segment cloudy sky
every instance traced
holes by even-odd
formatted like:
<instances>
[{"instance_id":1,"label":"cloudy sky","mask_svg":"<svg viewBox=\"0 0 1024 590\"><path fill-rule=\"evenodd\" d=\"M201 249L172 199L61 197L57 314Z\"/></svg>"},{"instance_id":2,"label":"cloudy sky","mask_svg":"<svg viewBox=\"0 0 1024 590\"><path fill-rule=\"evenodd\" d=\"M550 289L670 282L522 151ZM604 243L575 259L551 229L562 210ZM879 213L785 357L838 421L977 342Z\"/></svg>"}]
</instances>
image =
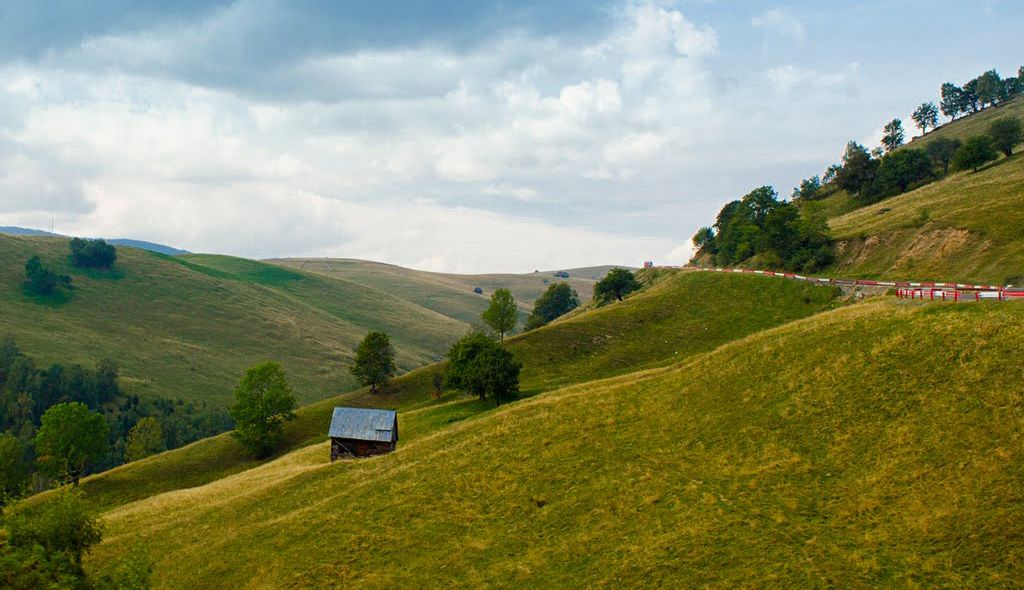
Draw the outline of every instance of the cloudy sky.
<instances>
[{"instance_id":1,"label":"cloudy sky","mask_svg":"<svg viewBox=\"0 0 1024 590\"><path fill-rule=\"evenodd\" d=\"M95 0L5 0L0 6L0 224L49 228L68 234L147 239L193 250L256 257L312 255L368 258L425 269L462 272L517 271L608 263L683 262L696 227L709 223L722 204L766 183L787 196L795 183L835 162L848 138L875 145L883 122L935 97L942 81L962 82L993 66L1006 76L1024 62L1020 44L1024 7L1018 0L917 0L767 3L742 0L511 1L323 0Z\"/></svg>"}]
</instances>

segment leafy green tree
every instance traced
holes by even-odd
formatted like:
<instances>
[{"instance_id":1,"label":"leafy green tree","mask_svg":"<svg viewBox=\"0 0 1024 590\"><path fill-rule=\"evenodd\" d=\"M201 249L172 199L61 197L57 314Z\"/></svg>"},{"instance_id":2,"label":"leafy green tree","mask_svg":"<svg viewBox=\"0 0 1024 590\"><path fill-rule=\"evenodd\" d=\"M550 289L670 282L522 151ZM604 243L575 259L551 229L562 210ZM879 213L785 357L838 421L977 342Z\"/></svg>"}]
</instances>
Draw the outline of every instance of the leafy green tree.
<instances>
[{"instance_id":1,"label":"leafy green tree","mask_svg":"<svg viewBox=\"0 0 1024 590\"><path fill-rule=\"evenodd\" d=\"M933 177L933 163L924 150L916 149L905 149L888 154L882 158L877 175L871 186L864 193L864 201L872 202L906 192L912 185L919 184Z\"/></svg>"},{"instance_id":2,"label":"leafy green tree","mask_svg":"<svg viewBox=\"0 0 1024 590\"><path fill-rule=\"evenodd\" d=\"M27 450L24 444L12 434L3 432L0 436L0 507L6 503L6 499L19 496L24 490L29 480L30 466L27 457Z\"/></svg>"},{"instance_id":3,"label":"leafy green tree","mask_svg":"<svg viewBox=\"0 0 1024 590\"><path fill-rule=\"evenodd\" d=\"M711 227L701 227L695 234L692 239L692 242L698 253L703 252L714 254L715 250L716 237L714 231Z\"/></svg>"},{"instance_id":4,"label":"leafy green tree","mask_svg":"<svg viewBox=\"0 0 1024 590\"><path fill-rule=\"evenodd\" d=\"M370 386L372 392L376 393L378 386L386 383L388 379L394 375L397 369L394 361L395 353L388 336L384 332L374 331L367 334L357 348L354 363L350 370L359 379L361 384Z\"/></svg>"},{"instance_id":5,"label":"leafy green tree","mask_svg":"<svg viewBox=\"0 0 1024 590\"><path fill-rule=\"evenodd\" d=\"M54 496L40 503L31 505L20 502L5 511L4 522L10 547L27 552L40 552L46 556L45 561L62 569L80 580L85 578L81 568L83 556L103 538L99 522L88 510L80 490L64 487Z\"/></svg>"},{"instance_id":6,"label":"leafy green tree","mask_svg":"<svg viewBox=\"0 0 1024 590\"><path fill-rule=\"evenodd\" d=\"M533 311L529 317L526 328L530 330L544 325L578 307L579 303L578 293L567 283L562 282L550 285L544 293L535 302Z\"/></svg>"},{"instance_id":7,"label":"leafy green tree","mask_svg":"<svg viewBox=\"0 0 1024 590\"><path fill-rule=\"evenodd\" d=\"M1010 116L998 119L991 124L988 131L988 135L992 140L992 144L994 148L1000 151L1008 158L1012 155L1014 147L1024 141L1024 126L1018 118Z\"/></svg>"},{"instance_id":8,"label":"leafy green tree","mask_svg":"<svg viewBox=\"0 0 1024 590\"><path fill-rule=\"evenodd\" d=\"M883 135L881 142L887 152L893 152L904 143L905 136L902 121L898 118L892 120L885 125Z\"/></svg>"},{"instance_id":9,"label":"leafy green tree","mask_svg":"<svg viewBox=\"0 0 1024 590\"><path fill-rule=\"evenodd\" d=\"M112 267L116 260L116 248L102 239L90 240L79 238L73 238L69 244L71 252L73 265L79 267L87 267L105 269Z\"/></svg>"},{"instance_id":10,"label":"leafy green tree","mask_svg":"<svg viewBox=\"0 0 1024 590\"><path fill-rule=\"evenodd\" d=\"M504 335L514 329L518 319L518 309L509 289L499 288L491 295L489 308L482 313L482 318L487 325L499 335L499 339L503 342Z\"/></svg>"},{"instance_id":11,"label":"leafy green tree","mask_svg":"<svg viewBox=\"0 0 1024 590\"><path fill-rule=\"evenodd\" d=\"M800 186L794 189L792 195L793 199L813 200L818 197L821 187L821 181L818 175L802 180Z\"/></svg>"},{"instance_id":12,"label":"leafy green tree","mask_svg":"<svg viewBox=\"0 0 1024 590\"><path fill-rule=\"evenodd\" d=\"M90 411L86 405L80 402L66 402L53 405L42 415L40 427L35 438L35 446L39 464L44 472L71 482L76 485L91 464L101 459L108 449L109 426L101 414Z\"/></svg>"},{"instance_id":13,"label":"leafy green tree","mask_svg":"<svg viewBox=\"0 0 1024 590\"><path fill-rule=\"evenodd\" d=\"M961 100L960 109L962 113L976 113L980 110L982 106L977 93L979 79L977 77L963 85L960 95Z\"/></svg>"},{"instance_id":14,"label":"leafy green tree","mask_svg":"<svg viewBox=\"0 0 1024 590\"><path fill-rule=\"evenodd\" d=\"M628 294L640 288L640 286L633 273L626 269L618 268L613 268L594 287L594 297L599 304L604 304L610 302L614 299L620 301Z\"/></svg>"},{"instance_id":15,"label":"leafy green tree","mask_svg":"<svg viewBox=\"0 0 1024 590\"><path fill-rule=\"evenodd\" d=\"M976 79L975 91L977 98L982 105L995 105L999 100L1003 90L1003 86L1001 78L996 70L989 70Z\"/></svg>"},{"instance_id":16,"label":"leafy green tree","mask_svg":"<svg viewBox=\"0 0 1024 590\"><path fill-rule=\"evenodd\" d=\"M937 128L939 111L935 104L931 102L927 102L921 104L914 112L912 116L916 126L922 131L922 135L926 134L929 128Z\"/></svg>"},{"instance_id":17,"label":"leafy green tree","mask_svg":"<svg viewBox=\"0 0 1024 590\"><path fill-rule=\"evenodd\" d=\"M869 151L864 146L850 140L847 145L843 157L842 165L836 175L836 182L839 187L853 195L858 194L862 189L873 181L879 165L878 160L872 157Z\"/></svg>"},{"instance_id":18,"label":"leafy green tree","mask_svg":"<svg viewBox=\"0 0 1024 590\"><path fill-rule=\"evenodd\" d=\"M954 155L952 163L954 169L961 170L971 169L975 172L983 165L988 162L997 158L998 154L992 144L991 138L986 135L978 135L970 138L958 149Z\"/></svg>"},{"instance_id":19,"label":"leafy green tree","mask_svg":"<svg viewBox=\"0 0 1024 590\"><path fill-rule=\"evenodd\" d=\"M446 381L449 386L477 395L481 401L491 396L499 406L503 402L513 400L518 392L519 376L522 366L513 355L485 334L471 333L460 340L449 349L446 371Z\"/></svg>"},{"instance_id":20,"label":"leafy green tree","mask_svg":"<svg viewBox=\"0 0 1024 590\"><path fill-rule=\"evenodd\" d=\"M962 108L964 103L963 91L960 87L948 82L942 85L940 91L940 107L943 114L953 120L955 120L959 114L963 112Z\"/></svg>"},{"instance_id":21,"label":"leafy green tree","mask_svg":"<svg viewBox=\"0 0 1024 590\"><path fill-rule=\"evenodd\" d=\"M273 362L265 362L248 369L234 392L235 402L230 409L230 414L236 423L235 435L246 448L257 457L268 457L280 444L284 422L293 419L296 400L291 389L287 383L285 373L281 366Z\"/></svg>"},{"instance_id":22,"label":"leafy green tree","mask_svg":"<svg viewBox=\"0 0 1024 590\"><path fill-rule=\"evenodd\" d=\"M162 425L156 417L148 416L138 420L128 433L125 451L126 460L130 462L138 460L165 450L165 439Z\"/></svg>"},{"instance_id":23,"label":"leafy green tree","mask_svg":"<svg viewBox=\"0 0 1024 590\"><path fill-rule=\"evenodd\" d=\"M947 174L952 160L955 153L961 144L960 140L943 137L937 137L927 144L926 148L926 152L936 165L942 166L943 174Z\"/></svg>"}]
</instances>

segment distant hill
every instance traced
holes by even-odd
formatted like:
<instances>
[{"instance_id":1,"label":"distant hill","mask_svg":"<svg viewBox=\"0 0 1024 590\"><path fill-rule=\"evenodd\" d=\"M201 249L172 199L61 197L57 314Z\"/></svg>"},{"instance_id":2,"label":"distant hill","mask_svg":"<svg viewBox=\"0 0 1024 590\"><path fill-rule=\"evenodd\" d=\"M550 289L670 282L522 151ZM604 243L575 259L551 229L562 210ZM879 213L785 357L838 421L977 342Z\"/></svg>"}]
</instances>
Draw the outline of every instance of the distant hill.
<instances>
[{"instance_id":1,"label":"distant hill","mask_svg":"<svg viewBox=\"0 0 1024 590\"><path fill-rule=\"evenodd\" d=\"M180 255L189 253L188 251L161 244L140 240L120 238L109 239L105 237L106 242L116 245L136 248L168 255ZM43 237L68 237L63 235L41 230L9 226L0 226L0 234Z\"/></svg>"}]
</instances>

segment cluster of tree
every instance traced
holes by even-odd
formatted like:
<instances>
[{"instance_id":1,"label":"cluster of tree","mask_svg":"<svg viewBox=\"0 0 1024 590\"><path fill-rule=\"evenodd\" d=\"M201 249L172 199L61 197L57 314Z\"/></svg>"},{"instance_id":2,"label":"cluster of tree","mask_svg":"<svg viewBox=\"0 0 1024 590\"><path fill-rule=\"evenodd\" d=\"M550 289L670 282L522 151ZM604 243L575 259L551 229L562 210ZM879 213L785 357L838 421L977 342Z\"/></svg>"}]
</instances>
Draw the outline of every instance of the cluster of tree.
<instances>
[{"instance_id":1,"label":"cluster of tree","mask_svg":"<svg viewBox=\"0 0 1024 590\"><path fill-rule=\"evenodd\" d=\"M67 275L59 275L42 264L40 257L36 254L25 263L25 279L24 288L28 294L40 296L50 296L56 294L59 289L72 289L72 278Z\"/></svg>"},{"instance_id":2,"label":"cluster of tree","mask_svg":"<svg viewBox=\"0 0 1024 590\"><path fill-rule=\"evenodd\" d=\"M961 86L957 86L950 82L942 84L940 91L940 106L943 114L954 121L958 116L978 112L988 106L996 106L1024 93L1024 65L1018 69L1017 77L1001 78L996 70L989 70Z\"/></svg>"},{"instance_id":3,"label":"cluster of tree","mask_svg":"<svg viewBox=\"0 0 1024 590\"><path fill-rule=\"evenodd\" d=\"M82 566L83 557L102 540L102 529L96 516L89 512L80 488L63 488L46 500L29 505L20 502L5 507L0 532L0 582L4 588L15 590L32 590L46 588L89 590L142 590L151 587L151 564L147 556L137 552L132 554L112 572L96 576L87 576Z\"/></svg>"},{"instance_id":4,"label":"cluster of tree","mask_svg":"<svg viewBox=\"0 0 1024 590\"><path fill-rule=\"evenodd\" d=\"M85 474L105 469L230 429L233 424L224 410L209 410L195 403L157 398L146 401L125 393L119 388L117 364L104 359L91 368L56 363L40 369L32 358L22 353L11 337L0 340L0 441L0 493L12 496L44 487L48 478L73 481Z\"/></svg>"},{"instance_id":5,"label":"cluster of tree","mask_svg":"<svg viewBox=\"0 0 1024 590\"><path fill-rule=\"evenodd\" d=\"M578 307L580 303L578 293L567 283L562 282L549 285L546 291L535 301L533 310L528 319L526 326L526 330L532 330L547 324Z\"/></svg>"},{"instance_id":6,"label":"cluster of tree","mask_svg":"<svg viewBox=\"0 0 1024 590\"><path fill-rule=\"evenodd\" d=\"M756 262L763 266L813 272L830 264L834 260L833 243L824 220L804 218L798 207L792 203L779 200L773 187L763 186L751 192L739 200L728 203L719 212L714 228L702 227L692 239L699 253L712 255L716 265L732 265L757 257Z\"/></svg>"},{"instance_id":7,"label":"cluster of tree","mask_svg":"<svg viewBox=\"0 0 1024 590\"><path fill-rule=\"evenodd\" d=\"M112 267L116 260L116 248L102 239L90 240L79 238L73 238L70 242L71 257L72 263L75 267L87 268L108 269Z\"/></svg>"}]
</instances>

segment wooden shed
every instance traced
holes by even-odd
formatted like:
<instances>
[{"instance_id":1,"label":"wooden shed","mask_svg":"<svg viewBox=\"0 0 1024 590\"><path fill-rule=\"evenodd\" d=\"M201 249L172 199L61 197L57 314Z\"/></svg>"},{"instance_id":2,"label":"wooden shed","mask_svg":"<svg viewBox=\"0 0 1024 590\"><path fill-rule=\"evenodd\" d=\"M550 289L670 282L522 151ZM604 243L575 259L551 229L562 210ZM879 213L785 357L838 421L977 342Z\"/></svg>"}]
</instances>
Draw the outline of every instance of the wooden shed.
<instances>
[{"instance_id":1,"label":"wooden shed","mask_svg":"<svg viewBox=\"0 0 1024 590\"><path fill-rule=\"evenodd\" d=\"M340 407L334 407L329 433L331 443L331 460L347 457L364 457L394 452L398 438L397 413L392 410Z\"/></svg>"}]
</instances>

